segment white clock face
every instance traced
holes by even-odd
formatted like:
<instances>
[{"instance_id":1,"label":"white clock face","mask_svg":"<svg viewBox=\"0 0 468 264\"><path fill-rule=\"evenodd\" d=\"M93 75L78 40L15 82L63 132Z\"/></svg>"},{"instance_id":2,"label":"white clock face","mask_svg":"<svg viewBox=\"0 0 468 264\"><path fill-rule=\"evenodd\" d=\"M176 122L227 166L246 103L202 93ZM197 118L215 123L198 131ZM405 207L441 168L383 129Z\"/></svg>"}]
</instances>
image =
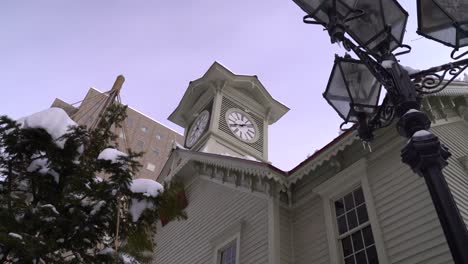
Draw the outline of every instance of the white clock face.
<instances>
[{"instance_id":1,"label":"white clock face","mask_svg":"<svg viewBox=\"0 0 468 264\"><path fill-rule=\"evenodd\" d=\"M230 109L226 114L226 119L228 126L230 130L235 136L244 141L250 143L255 142L258 138L257 126L251 118L246 114L239 110L235 109Z\"/></svg>"},{"instance_id":2,"label":"white clock face","mask_svg":"<svg viewBox=\"0 0 468 264\"><path fill-rule=\"evenodd\" d=\"M198 116L192 124L191 128L190 129L187 134L186 142L186 146L190 148L191 147L195 144L202 135L206 128L208 124L209 118L209 113L207 110L203 110Z\"/></svg>"}]
</instances>

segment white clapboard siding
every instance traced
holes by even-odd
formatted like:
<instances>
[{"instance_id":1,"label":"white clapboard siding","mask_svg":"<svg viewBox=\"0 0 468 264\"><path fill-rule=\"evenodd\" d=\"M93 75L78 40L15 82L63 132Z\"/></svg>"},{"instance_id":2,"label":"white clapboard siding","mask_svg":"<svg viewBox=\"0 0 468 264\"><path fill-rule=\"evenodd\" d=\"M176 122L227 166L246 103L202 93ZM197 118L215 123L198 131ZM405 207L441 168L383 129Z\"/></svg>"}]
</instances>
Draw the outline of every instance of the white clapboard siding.
<instances>
[{"instance_id":1,"label":"white clapboard siding","mask_svg":"<svg viewBox=\"0 0 468 264\"><path fill-rule=\"evenodd\" d=\"M162 264L178 264L185 263L202 264L213 263L215 249L218 245L214 242L225 233L229 233L230 226L235 226L243 220L243 224L240 234L241 239L240 248L240 264L257 264L268 263L268 213L267 200L247 192L241 192L207 180L199 178L187 188L186 193L189 205L186 210L189 219L176 222L172 222L157 230L156 238L155 263Z\"/></svg>"},{"instance_id":2,"label":"white clapboard siding","mask_svg":"<svg viewBox=\"0 0 468 264\"><path fill-rule=\"evenodd\" d=\"M386 153L369 162L368 173L368 180L383 239L384 246L390 263L399 264L434 263L434 264L453 263L450 252L424 179L413 173L409 167L401 162L400 151L402 145L399 144ZM378 140L390 142L397 139L395 134L387 134Z\"/></svg>"},{"instance_id":3,"label":"white clapboard siding","mask_svg":"<svg viewBox=\"0 0 468 264\"><path fill-rule=\"evenodd\" d=\"M449 166L444 169L444 175L449 185L460 212L467 226L468 226L468 176L462 165L459 161L459 158L464 157L468 155L468 122L464 121L460 121L458 122L434 127L432 130L449 149L452 155L449 161Z\"/></svg>"},{"instance_id":4,"label":"white clapboard siding","mask_svg":"<svg viewBox=\"0 0 468 264\"><path fill-rule=\"evenodd\" d=\"M292 245L291 241L292 237L292 218L289 209L282 206L280 206L279 217L280 215L280 264L293 264Z\"/></svg>"},{"instance_id":5,"label":"white clapboard siding","mask_svg":"<svg viewBox=\"0 0 468 264\"><path fill-rule=\"evenodd\" d=\"M329 257L328 246L324 216L323 203L322 199L318 196L315 196L307 202L300 202L301 205L293 209L292 208L293 218L293 233L294 263L297 264L312 264L329 264Z\"/></svg>"}]
</instances>

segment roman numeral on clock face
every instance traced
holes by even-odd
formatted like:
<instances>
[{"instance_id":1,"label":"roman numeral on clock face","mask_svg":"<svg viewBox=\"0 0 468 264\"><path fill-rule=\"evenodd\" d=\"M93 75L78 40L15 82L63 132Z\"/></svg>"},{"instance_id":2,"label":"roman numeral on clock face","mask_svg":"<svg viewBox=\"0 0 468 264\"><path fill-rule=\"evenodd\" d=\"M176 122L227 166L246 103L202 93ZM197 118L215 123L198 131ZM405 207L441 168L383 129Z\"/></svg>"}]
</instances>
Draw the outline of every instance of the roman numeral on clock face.
<instances>
[{"instance_id":1,"label":"roman numeral on clock face","mask_svg":"<svg viewBox=\"0 0 468 264\"><path fill-rule=\"evenodd\" d=\"M235 110L232 110L226 118L227 124L229 128L234 135L240 139L244 141L250 141L254 139L256 135L256 128L253 122L250 117L243 113Z\"/></svg>"}]
</instances>

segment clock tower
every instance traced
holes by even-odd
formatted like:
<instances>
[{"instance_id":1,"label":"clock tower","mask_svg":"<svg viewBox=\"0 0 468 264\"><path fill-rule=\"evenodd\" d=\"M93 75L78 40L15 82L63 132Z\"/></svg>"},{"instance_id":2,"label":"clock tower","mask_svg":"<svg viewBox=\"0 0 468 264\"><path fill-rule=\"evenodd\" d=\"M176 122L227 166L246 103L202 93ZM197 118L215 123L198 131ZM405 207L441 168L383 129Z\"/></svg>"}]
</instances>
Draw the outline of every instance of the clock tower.
<instances>
[{"instance_id":1,"label":"clock tower","mask_svg":"<svg viewBox=\"0 0 468 264\"><path fill-rule=\"evenodd\" d=\"M290 109L273 98L264 87L256 76L238 75L234 74L216 61L201 78L191 82L177 107L168 119L173 122L185 128L185 147L194 151L198 151L251 159L268 162L268 126L274 123Z\"/></svg>"}]
</instances>

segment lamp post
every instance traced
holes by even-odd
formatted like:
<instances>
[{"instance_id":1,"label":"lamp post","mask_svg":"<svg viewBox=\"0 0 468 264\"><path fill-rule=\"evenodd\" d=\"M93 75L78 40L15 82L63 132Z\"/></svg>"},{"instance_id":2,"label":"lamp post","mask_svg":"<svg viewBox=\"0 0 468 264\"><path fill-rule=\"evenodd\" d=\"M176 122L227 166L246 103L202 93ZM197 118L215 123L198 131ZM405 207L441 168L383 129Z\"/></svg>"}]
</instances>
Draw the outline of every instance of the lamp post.
<instances>
[{"instance_id":1,"label":"lamp post","mask_svg":"<svg viewBox=\"0 0 468 264\"><path fill-rule=\"evenodd\" d=\"M322 25L328 31L332 43L341 42L347 51L352 51L360 60L352 59L348 54L344 58L337 56L324 96L328 102L344 120L342 126L348 122L357 123L358 134L364 143L373 140L373 130L390 125L395 118L399 119L396 126L399 134L409 140L401 152L402 161L425 180L455 263L460 264L468 264L468 236L466 228L442 172L450 155L447 149L434 134L428 131L431 123L427 115L419 110L422 95L441 91L464 70L468 67L468 59L449 63L419 72L410 74L398 63L396 56L410 52L411 47L402 43L408 15L396 0L292 0L308 14L304 18L304 23ZM457 60L468 52L455 56L455 52L461 47L468 45L468 0L453 1L431 0L418 0L418 33L432 39L454 48L451 57ZM386 95L381 105L378 105L381 85L386 89ZM393 54L398 47L406 50Z\"/></svg>"}]
</instances>

